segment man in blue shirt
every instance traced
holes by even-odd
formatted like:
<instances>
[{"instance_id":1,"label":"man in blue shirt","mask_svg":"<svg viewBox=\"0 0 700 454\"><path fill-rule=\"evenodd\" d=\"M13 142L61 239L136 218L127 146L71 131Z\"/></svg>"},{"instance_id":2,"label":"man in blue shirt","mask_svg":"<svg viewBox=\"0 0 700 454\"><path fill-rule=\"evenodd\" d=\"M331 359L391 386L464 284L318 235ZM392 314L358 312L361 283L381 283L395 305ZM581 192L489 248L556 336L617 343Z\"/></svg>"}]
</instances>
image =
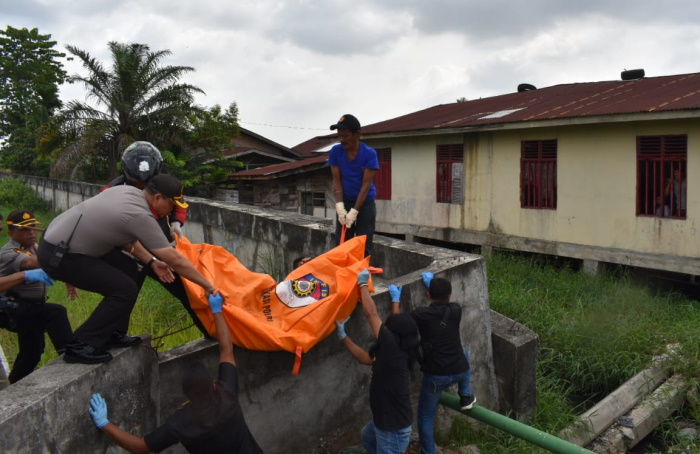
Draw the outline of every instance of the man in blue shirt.
<instances>
[{"instance_id":1,"label":"man in blue shirt","mask_svg":"<svg viewBox=\"0 0 700 454\"><path fill-rule=\"evenodd\" d=\"M339 144L335 145L330 151L328 162L332 169L334 191L336 202L337 219L336 228L336 244L339 244L343 225L347 227L345 239L349 239L355 236L366 235L365 255L372 255L372 241L375 228L376 210L375 202L376 190L373 180L379 165L376 151L360 141L360 123L353 115L345 114L329 129L338 131Z\"/></svg>"}]
</instances>

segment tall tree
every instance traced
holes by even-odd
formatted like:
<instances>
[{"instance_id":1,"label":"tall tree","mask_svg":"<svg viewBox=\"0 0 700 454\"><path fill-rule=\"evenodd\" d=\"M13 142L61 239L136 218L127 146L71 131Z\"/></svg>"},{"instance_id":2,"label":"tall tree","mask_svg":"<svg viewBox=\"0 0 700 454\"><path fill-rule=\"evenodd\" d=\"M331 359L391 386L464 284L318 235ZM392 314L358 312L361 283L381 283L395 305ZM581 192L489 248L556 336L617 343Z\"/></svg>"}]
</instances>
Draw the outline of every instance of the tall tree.
<instances>
[{"instance_id":1,"label":"tall tree","mask_svg":"<svg viewBox=\"0 0 700 454\"><path fill-rule=\"evenodd\" d=\"M87 91L86 102L74 100L67 103L43 138L42 149L55 153L56 159L51 173L55 176L77 178L81 176L87 179L86 171L104 166L105 177L112 177L117 175L117 164L124 149L134 141L139 140L149 141L161 149L184 145L187 132L190 128L188 117L201 111L194 103L194 94L204 92L196 86L179 82L184 74L194 71L190 66L161 66L162 59L172 54L169 50L153 51L145 44L108 42L112 60L109 69L85 51L71 45L67 46L68 51L79 59L89 74L71 76L68 81L82 84Z\"/></svg>"},{"instance_id":2,"label":"tall tree","mask_svg":"<svg viewBox=\"0 0 700 454\"><path fill-rule=\"evenodd\" d=\"M228 175L243 167L243 163L230 156L224 156L223 152L230 148L231 139L240 135L238 123L238 110L237 105L234 101L224 112L218 104L189 117L191 128L187 135L188 152L176 154L165 151L164 158L169 172L177 176L188 189L186 194L203 197L213 197L216 189L216 183L225 180Z\"/></svg>"},{"instance_id":3,"label":"tall tree","mask_svg":"<svg viewBox=\"0 0 700 454\"><path fill-rule=\"evenodd\" d=\"M1 161L4 166L18 172L36 172L38 166L35 143L37 130L48 121L56 109L62 107L58 94L58 88L66 79L67 75L60 60L66 56L54 49L57 43L51 40L51 34L41 35L36 28L29 30L25 28L19 29L8 26L5 30L0 32L0 142L4 142L1 152Z\"/></svg>"}]
</instances>

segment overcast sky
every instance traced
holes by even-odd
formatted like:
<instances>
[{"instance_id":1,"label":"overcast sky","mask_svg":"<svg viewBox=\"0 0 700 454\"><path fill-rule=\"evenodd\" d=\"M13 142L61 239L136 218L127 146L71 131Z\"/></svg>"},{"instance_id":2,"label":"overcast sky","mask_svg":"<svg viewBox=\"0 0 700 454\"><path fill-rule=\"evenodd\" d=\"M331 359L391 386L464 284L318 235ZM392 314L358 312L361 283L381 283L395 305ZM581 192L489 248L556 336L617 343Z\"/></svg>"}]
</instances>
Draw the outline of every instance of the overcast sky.
<instances>
[{"instance_id":1,"label":"overcast sky","mask_svg":"<svg viewBox=\"0 0 700 454\"><path fill-rule=\"evenodd\" d=\"M330 134L328 127L344 113L352 113L364 124L370 124L461 98L474 99L514 92L519 83L529 83L539 87L568 83L619 79L621 70L644 68L648 77L700 71L700 2L696 0L529 0L287 0L0 0L0 11L6 24L18 28L38 28L41 34L51 34L61 52L68 43L84 50L99 60L109 62L108 41L144 43L154 50L169 50L173 53L163 64L192 66L197 70L183 79L207 92L196 99L203 106L238 104L242 126L290 148L316 135ZM61 89L63 101L85 97L79 86L66 86ZM65 62L68 73L87 74L77 63Z\"/></svg>"}]
</instances>

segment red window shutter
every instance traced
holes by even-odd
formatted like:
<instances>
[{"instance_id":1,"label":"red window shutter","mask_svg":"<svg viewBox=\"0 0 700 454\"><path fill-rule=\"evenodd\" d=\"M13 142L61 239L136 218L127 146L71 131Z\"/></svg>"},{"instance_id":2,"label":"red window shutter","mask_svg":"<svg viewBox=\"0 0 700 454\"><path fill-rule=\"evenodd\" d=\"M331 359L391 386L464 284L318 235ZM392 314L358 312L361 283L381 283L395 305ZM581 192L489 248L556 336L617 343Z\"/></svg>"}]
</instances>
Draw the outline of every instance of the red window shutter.
<instances>
[{"instance_id":1,"label":"red window shutter","mask_svg":"<svg viewBox=\"0 0 700 454\"><path fill-rule=\"evenodd\" d=\"M686 182L687 174L687 135L669 135L665 136L637 136L637 162L636 215L641 216L669 217L685 219L686 215L687 191L684 183L675 183L673 179L677 173L681 182Z\"/></svg>"},{"instance_id":2,"label":"red window shutter","mask_svg":"<svg viewBox=\"0 0 700 454\"><path fill-rule=\"evenodd\" d=\"M463 191L463 162L464 148L463 144L447 144L443 145L438 145L436 149L437 168L436 177L436 201L439 203L462 203Z\"/></svg>"},{"instance_id":3,"label":"red window shutter","mask_svg":"<svg viewBox=\"0 0 700 454\"><path fill-rule=\"evenodd\" d=\"M376 189L376 200L391 200L391 188L392 184L391 173L391 148L382 148L380 149L376 149L378 160L379 160L380 168L375 175L374 182Z\"/></svg>"},{"instance_id":4,"label":"red window shutter","mask_svg":"<svg viewBox=\"0 0 700 454\"><path fill-rule=\"evenodd\" d=\"M557 140L521 141L521 173L520 177L521 187L520 195L522 208L551 209L556 209L557 203Z\"/></svg>"}]
</instances>

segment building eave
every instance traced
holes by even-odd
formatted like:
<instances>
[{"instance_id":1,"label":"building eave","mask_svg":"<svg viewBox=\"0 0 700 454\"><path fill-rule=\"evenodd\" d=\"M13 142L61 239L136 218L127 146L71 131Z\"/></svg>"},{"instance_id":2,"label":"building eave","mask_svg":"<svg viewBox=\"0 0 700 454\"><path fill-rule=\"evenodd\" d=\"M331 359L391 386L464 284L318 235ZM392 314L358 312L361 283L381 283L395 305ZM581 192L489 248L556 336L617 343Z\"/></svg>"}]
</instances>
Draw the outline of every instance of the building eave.
<instances>
[{"instance_id":1,"label":"building eave","mask_svg":"<svg viewBox=\"0 0 700 454\"><path fill-rule=\"evenodd\" d=\"M410 137L423 137L427 136L461 134L479 132L541 128L585 125L607 123L605 124L618 123L686 119L693 119L700 118L700 108L678 111L646 112L564 118L504 123L493 123L482 125L475 125L450 128L442 127L408 131L391 131L368 134L362 134L362 140Z\"/></svg>"}]
</instances>

